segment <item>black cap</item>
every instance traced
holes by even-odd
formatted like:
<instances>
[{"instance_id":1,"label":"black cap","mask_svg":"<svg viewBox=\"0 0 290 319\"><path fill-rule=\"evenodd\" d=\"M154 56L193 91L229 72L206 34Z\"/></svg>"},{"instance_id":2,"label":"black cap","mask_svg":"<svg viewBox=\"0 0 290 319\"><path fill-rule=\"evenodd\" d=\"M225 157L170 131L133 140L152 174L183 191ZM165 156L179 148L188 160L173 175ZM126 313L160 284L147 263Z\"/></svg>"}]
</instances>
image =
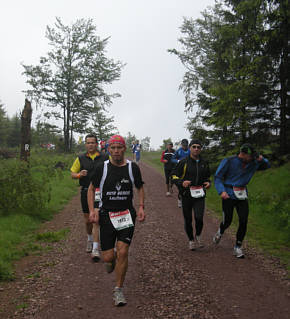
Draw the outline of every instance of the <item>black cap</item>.
<instances>
[{"instance_id":1,"label":"black cap","mask_svg":"<svg viewBox=\"0 0 290 319\"><path fill-rule=\"evenodd\" d=\"M248 143L246 143L244 144L240 147L240 152L242 152L246 154L252 155L254 158L257 153L252 145Z\"/></svg>"},{"instance_id":2,"label":"black cap","mask_svg":"<svg viewBox=\"0 0 290 319\"><path fill-rule=\"evenodd\" d=\"M193 139L193 141L192 139L189 145L190 148L193 144L199 144L202 148L202 144L201 141L197 139Z\"/></svg>"},{"instance_id":3,"label":"black cap","mask_svg":"<svg viewBox=\"0 0 290 319\"><path fill-rule=\"evenodd\" d=\"M172 145L173 147L173 143L172 142L168 142L167 145Z\"/></svg>"},{"instance_id":4,"label":"black cap","mask_svg":"<svg viewBox=\"0 0 290 319\"><path fill-rule=\"evenodd\" d=\"M188 140L186 139L182 139L181 144L184 145L188 145Z\"/></svg>"}]
</instances>

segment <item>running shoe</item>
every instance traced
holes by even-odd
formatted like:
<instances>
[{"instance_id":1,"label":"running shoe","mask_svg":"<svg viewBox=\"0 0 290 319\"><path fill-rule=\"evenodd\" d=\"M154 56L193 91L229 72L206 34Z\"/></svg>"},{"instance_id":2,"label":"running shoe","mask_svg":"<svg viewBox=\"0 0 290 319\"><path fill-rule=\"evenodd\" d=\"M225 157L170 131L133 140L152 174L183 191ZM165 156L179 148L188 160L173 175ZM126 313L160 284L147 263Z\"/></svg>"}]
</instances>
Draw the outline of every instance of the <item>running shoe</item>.
<instances>
[{"instance_id":1,"label":"running shoe","mask_svg":"<svg viewBox=\"0 0 290 319\"><path fill-rule=\"evenodd\" d=\"M194 250L198 247L196 247L196 242L194 241L189 241L189 250Z\"/></svg>"},{"instance_id":2,"label":"running shoe","mask_svg":"<svg viewBox=\"0 0 290 319\"><path fill-rule=\"evenodd\" d=\"M166 192L166 196L168 197L172 195L171 194L170 192Z\"/></svg>"},{"instance_id":3,"label":"running shoe","mask_svg":"<svg viewBox=\"0 0 290 319\"><path fill-rule=\"evenodd\" d=\"M112 273L114 270L116 262L116 261L115 257L112 262L107 262L106 261L105 266L107 273Z\"/></svg>"},{"instance_id":4,"label":"running shoe","mask_svg":"<svg viewBox=\"0 0 290 319\"><path fill-rule=\"evenodd\" d=\"M123 293L122 288L116 287L114 289L113 295L113 299L116 307L117 306L123 306L127 304L125 303L127 303Z\"/></svg>"},{"instance_id":5,"label":"running shoe","mask_svg":"<svg viewBox=\"0 0 290 319\"><path fill-rule=\"evenodd\" d=\"M87 241L86 251L87 253L91 253L93 249L93 242L91 241Z\"/></svg>"},{"instance_id":6,"label":"running shoe","mask_svg":"<svg viewBox=\"0 0 290 319\"><path fill-rule=\"evenodd\" d=\"M216 245L220 242L222 235L220 232L220 228L217 233L214 235L213 240L213 241Z\"/></svg>"},{"instance_id":7,"label":"running shoe","mask_svg":"<svg viewBox=\"0 0 290 319\"><path fill-rule=\"evenodd\" d=\"M100 260L100 253L98 249L93 249L91 254L93 261L97 262L98 261Z\"/></svg>"},{"instance_id":8,"label":"running shoe","mask_svg":"<svg viewBox=\"0 0 290 319\"><path fill-rule=\"evenodd\" d=\"M204 248L204 244L201 239L201 236L196 236L196 240L198 248Z\"/></svg>"},{"instance_id":9,"label":"running shoe","mask_svg":"<svg viewBox=\"0 0 290 319\"><path fill-rule=\"evenodd\" d=\"M178 200L178 208L181 208L182 206L182 202L179 198Z\"/></svg>"},{"instance_id":10,"label":"running shoe","mask_svg":"<svg viewBox=\"0 0 290 319\"><path fill-rule=\"evenodd\" d=\"M236 256L238 258L244 258L244 255L241 247L239 246L234 246L234 250L233 252L234 256Z\"/></svg>"}]
</instances>

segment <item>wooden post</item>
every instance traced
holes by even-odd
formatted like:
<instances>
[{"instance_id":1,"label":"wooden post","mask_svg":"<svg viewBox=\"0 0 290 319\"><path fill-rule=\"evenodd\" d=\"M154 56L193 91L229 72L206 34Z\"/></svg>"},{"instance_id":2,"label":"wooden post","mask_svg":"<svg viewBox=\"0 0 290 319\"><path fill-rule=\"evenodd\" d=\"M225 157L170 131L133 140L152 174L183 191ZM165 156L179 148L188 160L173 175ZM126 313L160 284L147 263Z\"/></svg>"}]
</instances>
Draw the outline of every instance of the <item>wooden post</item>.
<instances>
[{"instance_id":1,"label":"wooden post","mask_svg":"<svg viewBox=\"0 0 290 319\"><path fill-rule=\"evenodd\" d=\"M26 98L25 101L25 105L23 111L21 115L21 150L20 159L25 161L28 162L29 160L30 153L31 137L31 126L32 110L30 100L29 102Z\"/></svg>"}]
</instances>

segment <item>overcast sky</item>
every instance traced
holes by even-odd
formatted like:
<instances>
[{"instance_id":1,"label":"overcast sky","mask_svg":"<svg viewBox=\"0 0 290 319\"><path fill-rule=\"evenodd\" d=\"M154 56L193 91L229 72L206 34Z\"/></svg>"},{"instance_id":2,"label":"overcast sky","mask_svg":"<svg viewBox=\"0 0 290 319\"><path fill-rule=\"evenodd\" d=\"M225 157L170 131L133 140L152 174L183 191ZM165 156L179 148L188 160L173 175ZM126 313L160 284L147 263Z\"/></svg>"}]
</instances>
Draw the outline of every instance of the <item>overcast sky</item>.
<instances>
[{"instance_id":1,"label":"overcast sky","mask_svg":"<svg viewBox=\"0 0 290 319\"><path fill-rule=\"evenodd\" d=\"M0 100L9 116L13 115L24 107L25 94L21 92L27 88L21 64L38 64L40 56L45 55L48 51L48 41L45 37L46 25L53 26L56 17L60 17L63 23L69 25L81 18L92 18L94 23L97 27L97 34L102 38L110 37L107 49L107 57L127 63L122 72L121 79L112 85L112 91L120 93L123 97L115 99L109 114L115 117L115 124L121 134L126 136L129 131L141 139L147 136L151 137L151 147L156 148L162 144L162 140L171 137L174 142L190 136L185 127L187 116L184 112L184 95L178 88L185 70L177 57L168 53L168 49L179 47L177 39L181 36L180 29L184 17L198 18L205 7L214 5L214 0L86 0L79 1L73 0L51 0L47 1L33 0L13 0L1 1L0 8L0 30L1 48L0 71Z\"/></svg>"}]
</instances>

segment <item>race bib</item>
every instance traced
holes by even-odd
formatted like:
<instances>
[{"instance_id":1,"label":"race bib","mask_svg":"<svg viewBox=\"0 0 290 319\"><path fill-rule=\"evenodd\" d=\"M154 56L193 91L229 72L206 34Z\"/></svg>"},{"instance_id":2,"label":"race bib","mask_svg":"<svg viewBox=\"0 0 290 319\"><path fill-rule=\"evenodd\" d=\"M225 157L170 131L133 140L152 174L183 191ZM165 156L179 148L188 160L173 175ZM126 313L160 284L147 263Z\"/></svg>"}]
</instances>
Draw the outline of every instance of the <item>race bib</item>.
<instances>
[{"instance_id":1,"label":"race bib","mask_svg":"<svg viewBox=\"0 0 290 319\"><path fill-rule=\"evenodd\" d=\"M119 231L120 230L134 226L129 209L124 211L114 212L109 212L109 216L112 223L115 229Z\"/></svg>"},{"instance_id":2,"label":"race bib","mask_svg":"<svg viewBox=\"0 0 290 319\"><path fill-rule=\"evenodd\" d=\"M244 200L248 198L247 197L246 187L233 187L234 195L235 193L236 198L240 200Z\"/></svg>"},{"instance_id":3,"label":"race bib","mask_svg":"<svg viewBox=\"0 0 290 319\"><path fill-rule=\"evenodd\" d=\"M191 186L190 189L191 197L196 198L204 197L205 195L205 194L204 190L202 186Z\"/></svg>"},{"instance_id":4,"label":"race bib","mask_svg":"<svg viewBox=\"0 0 290 319\"><path fill-rule=\"evenodd\" d=\"M100 202L101 200L100 188L96 188L95 191L95 202Z\"/></svg>"}]
</instances>

